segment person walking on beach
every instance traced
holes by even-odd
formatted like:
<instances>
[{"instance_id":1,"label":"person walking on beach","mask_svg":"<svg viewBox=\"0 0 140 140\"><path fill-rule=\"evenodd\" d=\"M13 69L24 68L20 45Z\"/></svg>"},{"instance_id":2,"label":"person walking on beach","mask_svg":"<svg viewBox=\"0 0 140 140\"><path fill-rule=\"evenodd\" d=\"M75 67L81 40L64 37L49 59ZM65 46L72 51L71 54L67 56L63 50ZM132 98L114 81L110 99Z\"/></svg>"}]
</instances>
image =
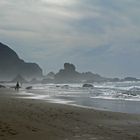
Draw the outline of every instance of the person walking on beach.
<instances>
[{"instance_id":1,"label":"person walking on beach","mask_svg":"<svg viewBox=\"0 0 140 140\"><path fill-rule=\"evenodd\" d=\"M18 91L20 87L18 80L15 87L15 91L16 89Z\"/></svg>"}]
</instances>

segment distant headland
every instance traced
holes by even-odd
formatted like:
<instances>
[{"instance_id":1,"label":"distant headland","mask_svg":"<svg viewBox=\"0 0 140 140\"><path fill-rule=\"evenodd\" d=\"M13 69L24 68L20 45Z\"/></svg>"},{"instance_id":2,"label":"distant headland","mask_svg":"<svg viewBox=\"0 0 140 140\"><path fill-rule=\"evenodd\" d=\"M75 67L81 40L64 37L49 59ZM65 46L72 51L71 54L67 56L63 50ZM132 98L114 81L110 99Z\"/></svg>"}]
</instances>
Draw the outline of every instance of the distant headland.
<instances>
[{"instance_id":1,"label":"distant headland","mask_svg":"<svg viewBox=\"0 0 140 140\"><path fill-rule=\"evenodd\" d=\"M64 63L64 68L60 69L57 73L51 72L50 72L45 76L43 76L42 70L38 64L34 63L28 63L23 60L20 58L19 57L16 52L6 45L2 43L0 43L0 81L12 81L16 82L17 81L35 83L84 83L103 82L113 82L132 81L140 81L140 79L139 79L132 77L127 77L122 79L116 78L108 78L101 76L101 75L90 72L85 72L81 73L76 70L76 66L74 64L68 63Z\"/></svg>"},{"instance_id":2,"label":"distant headland","mask_svg":"<svg viewBox=\"0 0 140 140\"><path fill-rule=\"evenodd\" d=\"M42 69L40 68L38 64L34 63L28 63L21 59L19 57L16 52L7 46L7 45L0 43L0 80L11 80L11 79L16 77L19 74L26 78L27 79L28 79L36 77L42 77L43 73L42 75Z\"/></svg>"},{"instance_id":3,"label":"distant headland","mask_svg":"<svg viewBox=\"0 0 140 140\"><path fill-rule=\"evenodd\" d=\"M43 83L86 83L103 82L115 82L132 81L140 81L140 79L139 79L132 77L126 77L122 79L116 78L109 78L101 76L101 75L90 72L85 72L81 73L77 71L76 72L76 68L74 64L68 63L64 63L64 68L59 70L59 72L55 74L54 72L47 73L49 74L43 79Z\"/></svg>"}]
</instances>

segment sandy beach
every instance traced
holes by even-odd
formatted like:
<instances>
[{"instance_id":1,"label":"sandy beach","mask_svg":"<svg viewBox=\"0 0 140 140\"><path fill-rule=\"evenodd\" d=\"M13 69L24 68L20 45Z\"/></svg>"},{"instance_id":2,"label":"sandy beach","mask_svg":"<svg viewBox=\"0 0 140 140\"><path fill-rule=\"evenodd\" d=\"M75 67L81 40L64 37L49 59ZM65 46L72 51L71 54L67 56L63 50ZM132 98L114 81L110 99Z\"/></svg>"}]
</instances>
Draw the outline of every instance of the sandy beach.
<instances>
[{"instance_id":1,"label":"sandy beach","mask_svg":"<svg viewBox=\"0 0 140 140\"><path fill-rule=\"evenodd\" d=\"M31 99L26 99L20 98L20 92L21 91L17 92L12 89L0 89L0 140L140 140L140 115L120 113L118 113L88 109L77 107L52 103L47 103L46 101Z\"/></svg>"}]
</instances>

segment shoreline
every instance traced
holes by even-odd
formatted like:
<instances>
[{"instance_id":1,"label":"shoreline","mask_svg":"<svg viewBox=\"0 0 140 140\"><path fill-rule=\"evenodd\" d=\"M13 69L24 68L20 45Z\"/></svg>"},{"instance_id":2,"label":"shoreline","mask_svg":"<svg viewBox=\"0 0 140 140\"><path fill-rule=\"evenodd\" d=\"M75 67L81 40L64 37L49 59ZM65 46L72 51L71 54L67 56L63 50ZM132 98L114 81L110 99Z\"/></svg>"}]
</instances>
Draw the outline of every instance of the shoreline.
<instances>
[{"instance_id":1,"label":"shoreline","mask_svg":"<svg viewBox=\"0 0 140 140\"><path fill-rule=\"evenodd\" d=\"M43 139L52 140L90 140L94 139L101 140L134 140L140 140L139 132L140 130L140 115L132 114L111 112L91 109L77 107L68 105L53 103L49 103L45 101L33 99L26 99L16 98L20 92L15 93L15 91L11 89L0 89L0 139L5 140L28 140L32 139L37 140L45 140Z\"/></svg>"},{"instance_id":2,"label":"shoreline","mask_svg":"<svg viewBox=\"0 0 140 140\"><path fill-rule=\"evenodd\" d=\"M75 97L63 97L61 96L57 98L58 97L51 97L51 95L39 94L43 91L34 89L28 91L24 93L27 93L22 95L24 96L20 98L31 99L33 99L45 101L51 103L56 103L60 104L65 105L75 106L83 108L92 109L104 111L115 112L122 113L135 114L139 114L140 116L140 109L137 107L140 107L140 101L130 100L113 99L101 98L90 98L92 97L86 98L80 97L76 99Z\"/></svg>"}]
</instances>

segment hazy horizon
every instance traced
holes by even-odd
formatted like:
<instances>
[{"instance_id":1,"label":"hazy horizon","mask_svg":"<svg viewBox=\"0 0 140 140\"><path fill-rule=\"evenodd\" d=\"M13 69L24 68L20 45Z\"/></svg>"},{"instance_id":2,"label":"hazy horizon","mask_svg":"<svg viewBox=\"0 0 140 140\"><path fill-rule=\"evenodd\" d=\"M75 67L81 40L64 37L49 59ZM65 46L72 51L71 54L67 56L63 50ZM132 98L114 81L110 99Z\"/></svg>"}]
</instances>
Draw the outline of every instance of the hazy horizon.
<instances>
[{"instance_id":1,"label":"hazy horizon","mask_svg":"<svg viewBox=\"0 0 140 140\"><path fill-rule=\"evenodd\" d=\"M0 17L1 18L0 25L0 42L4 43L14 50L23 59L28 62L37 62L43 70L45 74L51 71L56 72L63 67L64 62L69 62L74 64L79 72L83 72L90 71L108 77L122 77L131 76L140 78L140 67L139 63L140 55L140 20L139 15L140 11L139 7L140 5L140 1L136 0L120 0L116 1L108 0L104 1L98 0L53 0L55 1L47 0L26 0L22 1L14 0L0 0L0 6L1 10Z\"/></svg>"}]
</instances>

